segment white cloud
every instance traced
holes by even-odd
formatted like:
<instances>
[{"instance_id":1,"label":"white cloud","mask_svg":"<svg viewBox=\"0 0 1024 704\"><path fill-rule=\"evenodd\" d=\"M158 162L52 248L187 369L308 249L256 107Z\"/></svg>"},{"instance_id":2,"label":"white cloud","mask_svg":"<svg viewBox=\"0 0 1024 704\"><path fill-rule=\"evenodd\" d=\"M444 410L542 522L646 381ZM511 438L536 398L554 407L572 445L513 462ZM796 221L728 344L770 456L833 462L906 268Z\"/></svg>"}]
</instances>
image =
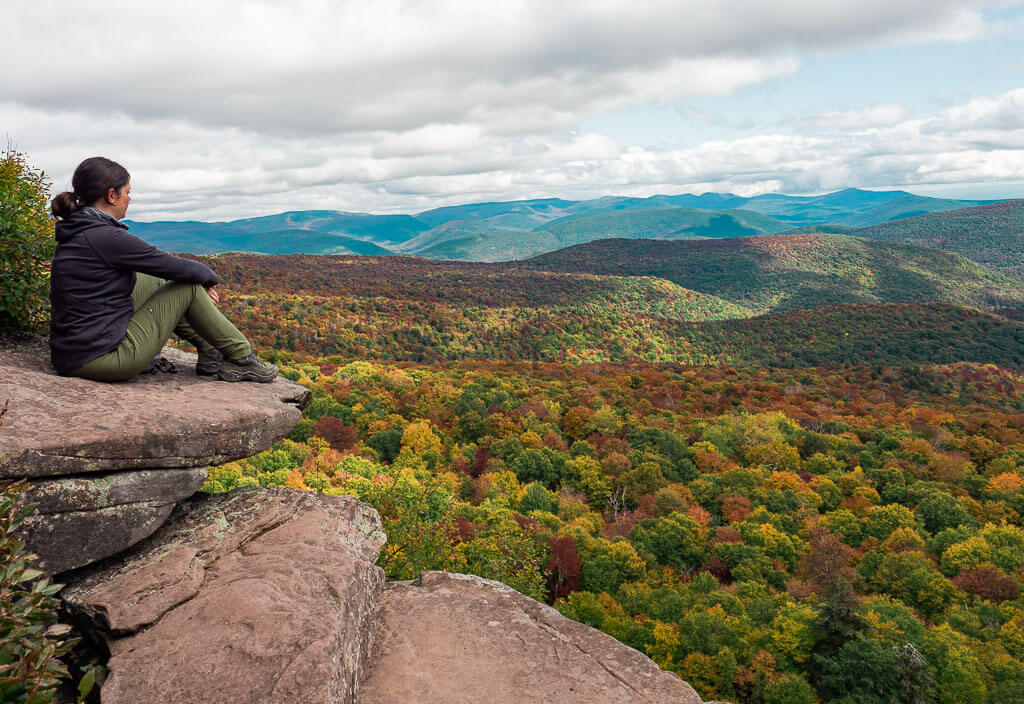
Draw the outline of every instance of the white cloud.
<instances>
[{"instance_id":1,"label":"white cloud","mask_svg":"<svg viewBox=\"0 0 1024 704\"><path fill-rule=\"evenodd\" d=\"M999 131L1024 129L1024 87L999 96L975 98L963 105L951 107L943 111L926 125L925 132L939 132L943 131L954 132L966 129L986 128Z\"/></svg>"},{"instance_id":2,"label":"white cloud","mask_svg":"<svg viewBox=\"0 0 1024 704\"><path fill-rule=\"evenodd\" d=\"M904 106L892 103L883 103L859 110L835 111L798 119L793 121L796 126L800 128L852 130L891 126L895 125L905 120L908 115L908 110Z\"/></svg>"},{"instance_id":3,"label":"white cloud","mask_svg":"<svg viewBox=\"0 0 1024 704\"><path fill-rule=\"evenodd\" d=\"M133 174L133 216L138 219L225 219L290 210L320 208L390 212L413 212L442 204L544 196L593 197L606 194L643 195L685 192L730 191L745 195L765 192L814 193L852 186L903 185L907 187L980 182L1018 182L1024 179L1024 124L1009 118L1024 93L1022 89L944 109L931 118L908 120L882 127L822 131L816 134L765 134L730 140L711 140L688 149L648 149L619 144L596 133L512 136L489 135L445 125L421 127L404 133L366 134L351 138L273 137L229 128L203 129L172 121L142 122L114 115L85 136L95 153L113 153L114 145ZM0 122L29 135L28 143L15 145L30 152L35 163L55 163L75 147L63 140L43 147L45 134L73 134L89 125L90 115L29 110L0 104Z\"/></svg>"},{"instance_id":4,"label":"white cloud","mask_svg":"<svg viewBox=\"0 0 1024 704\"><path fill-rule=\"evenodd\" d=\"M5 11L5 41L0 47L0 65L23 67L7 74L0 88L0 98L42 108L72 108L103 113L113 108L141 120L166 116L205 125L232 126L268 133L313 135L374 129L408 130L422 125L470 122L509 133L509 121L531 131L538 120L561 127L599 109L651 100L669 101L695 94L717 94L794 69L793 48L832 50L853 45L973 37L985 26L973 4L948 0L833 0L827 3L675 0L541 3L537 0L418 2L399 0L350 0L346 2L222 2L199 0L155 4L108 0L100 13L81 12L80 4L57 0L18 3ZM74 17L54 27L54 17Z\"/></svg>"},{"instance_id":5,"label":"white cloud","mask_svg":"<svg viewBox=\"0 0 1024 704\"><path fill-rule=\"evenodd\" d=\"M721 190L749 193L761 190L815 191L854 184L940 182L944 172L987 179L1020 178L1020 92L968 101L923 120L910 121L904 108L891 102L803 119L801 135L763 135L675 150L640 149L578 127L588 116L649 105L675 106L692 97L725 95L799 72L801 52L855 51L858 47L972 39L987 31L983 11L1001 2L942 0L833 0L829 2L728 0L612 0L475 2L470 0L250 0L239 2L186 0L161 4L108 0L100 13L83 12L79 3L39 0L7 7L0 65L11 67L0 84L0 128L64 189L75 163L101 153L123 162L133 173L135 218L226 218L305 208L411 212L445 203L498 198Z\"/></svg>"}]
</instances>

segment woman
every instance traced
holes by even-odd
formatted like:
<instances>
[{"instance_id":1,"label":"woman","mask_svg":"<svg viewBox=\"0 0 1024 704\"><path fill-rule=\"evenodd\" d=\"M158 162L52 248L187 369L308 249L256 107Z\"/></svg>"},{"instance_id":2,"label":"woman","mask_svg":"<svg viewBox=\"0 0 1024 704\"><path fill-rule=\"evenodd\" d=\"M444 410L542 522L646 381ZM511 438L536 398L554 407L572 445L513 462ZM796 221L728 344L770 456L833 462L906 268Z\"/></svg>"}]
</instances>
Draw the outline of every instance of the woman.
<instances>
[{"instance_id":1,"label":"woman","mask_svg":"<svg viewBox=\"0 0 1024 704\"><path fill-rule=\"evenodd\" d=\"M51 211L59 220L56 225L57 246L51 266L51 360L58 373L101 381L119 381L131 378L147 367L173 332L198 347L197 373L217 376L220 380L269 382L277 376L278 368L255 357L247 340L216 307L218 276L201 263L167 254L128 233L123 220L130 202L130 174L120 165L101 156L83 160L72 177L73 192L63 192L52 200Z\"/></svg>"}]
</instances>

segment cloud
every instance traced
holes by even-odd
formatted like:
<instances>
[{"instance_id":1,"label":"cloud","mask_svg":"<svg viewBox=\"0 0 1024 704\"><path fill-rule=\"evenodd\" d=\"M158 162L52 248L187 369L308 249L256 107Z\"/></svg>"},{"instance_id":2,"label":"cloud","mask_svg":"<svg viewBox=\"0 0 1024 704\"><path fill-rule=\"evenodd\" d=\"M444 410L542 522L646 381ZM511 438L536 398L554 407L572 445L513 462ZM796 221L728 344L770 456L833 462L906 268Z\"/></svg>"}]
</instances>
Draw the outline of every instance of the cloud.
<instances>
[{"instance_id":1,"label":"cloud","mask_svg":"<svg viewBox=\"0 0 1024 704\"><path fill-rule=\"evenodd\" d=\"M172 118L207 126L232 126L264 133L318 135L378 129L407 130L426 124L471 123L503 133L533 131L539 123L558 130L593 112L648 101L670 101L693 95L719 94L796 69L795 48L833 50L867 44L969 38L981 34L985 24L974 4L948 0L834 0L828 3L670 0L541 3L537 0L417 2L390 0L225 2L190 0L160 4L108 0L102 13L81 13L78 3L39 0L7 8L0 63L24 67L5 76L0 98L39 108L84 110L100 115L114 108L136 119ZM55 28L53 17L74 17Z\"/></svg>"},{"instance_id":2,"label":"cloud","mask_svg":"<svg viewBox=\"0 0 1024 704\"><path fill-rule=\"evenodd\" d=\"M907 187L979 182L1018 182L1024 179L1024 125L1018 116L1024 88L998 96L972 99L926 118L869 128L857 121L852 130L833 129L801 134L763 134L728 140L710 140L688 149L659 149L622 145L598 133L511 136L488 134L453 125L429 125L402 132L366 133L347 138L273 137L231 128L201 128L171 120L147 122L116 114L96 125L87 113L54 113L0 103L0 122L28 136L28 143L15 145L29 151L35 163L56 163L75 148L76 134L97 153L116 153L133 173L133 216L137 219L225 219L301 209L340 209L377 212L414 212L444 204L548 196L587 198L613 193L625 195L717 191L750 195L763 192L818 193L851 186L901 185ZM48 133L70 136L51 144L46 143Z\"/></svg>"},{"instance_id":3,"label":"cloud","mask_svg":"<svg viewBox=\"0 0 1024 704\"><path fill-rule=\"evenodd\" d=\"M1024 130L1024 87L996 97L977 97L963 105L951 107L943 111L922 128L926 133L950 132L982 128L999 131Z\"/></svg>"},{"instance_id":4,"label":"cloud","mask_svg":"<svg viewBox=\"0 0 1024 704\"><path fill-rule=\"evenodd\" d=\"M829 130L853 130L892 126L904 121L908 115L908 111L904 106L892 103L883 103L859 110L839 111L834 111L803 118L798 118L789 122L800 129Z\"/></svg>"},{"instance_id":5,"label":"cloud","mask_svg":"<svg viewBox=\"0 0 1024 704\"><path fill-rule=\"evenodd\" d=\"M250 0L240 2L186 0L162 4L107 0L101 13L82 12L79 3L39 0L7 8L0 64L11 67L0 84L0 129L54 177L57 190L67 187L75 163L98 153L118 159L132 171L136 219L229 218L308 208L408 212L455 202L555 195L586 197L614 192L638 194L706 190L809 192L855 184L938 182L947 173L984 178L1019 177L1020 95L973 99L922 120L910 121L904 108L892 103L804 118L798 135L768 134L701 144L688 149L642 149L578 127L587 117L658 104L716 125L730 119L678 106L693 97L726 95L800 72L802 53L852 51L865 47L972 39L988 31L985 11L1001 2L837 0L828 3L670 0L582 0L551 3L528 0L482 3L465 0Z\"/></svg>"}]
</instances>

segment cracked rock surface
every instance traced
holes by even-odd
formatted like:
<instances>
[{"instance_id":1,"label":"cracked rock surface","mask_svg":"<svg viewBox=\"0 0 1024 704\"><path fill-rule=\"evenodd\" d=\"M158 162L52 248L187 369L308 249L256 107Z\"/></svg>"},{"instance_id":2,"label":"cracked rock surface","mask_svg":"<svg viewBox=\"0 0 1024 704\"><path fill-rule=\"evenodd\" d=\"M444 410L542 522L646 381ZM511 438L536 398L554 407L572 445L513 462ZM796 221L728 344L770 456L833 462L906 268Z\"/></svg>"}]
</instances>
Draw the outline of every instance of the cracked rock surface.
<instances>
[{"instance_id":1,"label":"cracked rock surface","mask_svg":"<svg viewBox=\"0 0 1024 704\"><path fill-rule=\"evenodd\" d=\"M73 573L62 595L67 608L107 640L110 649L109 676L101 691L103 704L202 702L288 702L301 703L353 702L372 635L374 609L384 584L383 571L374 564L385 539L377 512L352 497L328 496L284 489L262 489L253 487L215 496L196 497L179 505L171 518L155 534L115 560Z\"/></svg>"},{"instance_id":2,"label":"cracked rock surface","mask_svg":"<svg viewBox=\"0 0 1024 704\"><path fill-rule=\"evenodd\" d=\"M418 582L390 584L382 598L374 659L363 680L358 701L362 704L387 704L412 701L445 703L534 704L578 703L703 704L699 695L677 675L662 670L643 654L590 627L565 618L554 609L529 598L500 583L473 576L425 571Z\"/></svg>"},{"instance_id":3,"label":"cracked rock surface","mask_svg":"<svg viewBox=\"0 0 1024 704\"><path fill-rule=\"evenodd\" d=\"M328 496L293 490L252 487L214 496L198 496L178 504L171 518L152 536L117 557L66 575L68 585L61 595L69 612L110 649L109 675L100 692L104 704L211 702L290 704L392 704L396 702L519 704L703 704L695 691L678 676L661 670L645 655L502 584L473 576L426 571L417 582L385 585L383 571L374 564L385 539L377 512L352 497Z\"/></svg>"},{"instance_id":4,"label":"cracked rock surface","mask_svg":"<svg viewBox=\"0 0 1024 704\"><path fill-rule=\"evenodd\" d=\"M535 704L703 704L691 686L637 651L499 583L472 576L426 571L417 582L385 585L383 571L374 564L385 539L377 512L352 497L328 496L292 490L251 487L220 495L195 497L179 504L171 518L153 535L117 558L70 573L62 597L69 612L110 647L109 675L100 692L103 704L166 704L182 702L392 704L396 702Z\"/></svg>"},{"instance_id":5,"label":"cracked rock surface","mask_svg":"<svg viewBox=\"0 0 1024 704\"><path fill-rule=\"evenodd\" d=\"M50 575L78 567L116 553L149 535L165 520L176 502L193 494L205 479L208 465L254 455L291 431L310 397L309 390L281 378L270 384L231 384L197 376L194 372L195 357L166 347L162 354L175 363L178 373L141 376L124 383L108 384L56 375L50 367L45 340L28 337L19 344L0 344L0 479L28 479L28 500L39 504L38 514L29 519L20 534Z\"/></svg>"}]
</instances>

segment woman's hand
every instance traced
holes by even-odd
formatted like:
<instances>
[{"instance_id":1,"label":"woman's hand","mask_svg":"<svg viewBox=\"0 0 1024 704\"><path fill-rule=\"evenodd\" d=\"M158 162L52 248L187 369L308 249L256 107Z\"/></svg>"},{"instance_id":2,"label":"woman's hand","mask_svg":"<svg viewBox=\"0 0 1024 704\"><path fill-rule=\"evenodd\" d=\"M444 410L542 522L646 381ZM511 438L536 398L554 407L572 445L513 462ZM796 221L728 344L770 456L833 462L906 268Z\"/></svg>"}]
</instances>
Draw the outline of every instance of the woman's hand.
<instances>
[{"instance_id":1,"label":"woman's hand","mask_svg":"<svg viewBox=\"0 0 1024 704\"><path fill-rule=\"evenodd\" d=\"M209 297L214 304L219 303L219 294L216 288L216 285L205 288Z\"/></svg>"}]
</instances>

